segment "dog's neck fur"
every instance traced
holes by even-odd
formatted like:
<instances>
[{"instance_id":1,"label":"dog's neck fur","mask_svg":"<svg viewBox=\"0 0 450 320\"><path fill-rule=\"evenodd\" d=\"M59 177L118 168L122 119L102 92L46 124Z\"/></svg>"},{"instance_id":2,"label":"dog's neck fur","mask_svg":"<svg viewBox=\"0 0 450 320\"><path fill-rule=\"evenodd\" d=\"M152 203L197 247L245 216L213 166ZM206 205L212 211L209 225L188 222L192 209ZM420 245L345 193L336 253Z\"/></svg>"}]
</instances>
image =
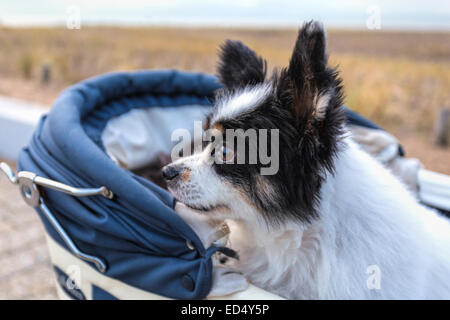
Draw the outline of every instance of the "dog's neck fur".
<instances>
[{"instance_id":1,"label":"dog's neck fur","mask_svg":"<svg viewBox=\"0 0 450 320\"><path fill-rule=\"evenodd\" d=\"M450 294L450 285L448 281L450 274L450 225L448 221L420 205L398 180L348 138L344 139L344 147L336 159L334 175L329 174L322 187L318 219L309 224L291 223L277 229L268 231L263 225L239 221L231 225L231 245L239 251L241 258L238 266L253 283L287 298L301 299L358 298L441 298ZM372 270L378 270L380 289L368 287Z\"/></svg>"}]
</instances>

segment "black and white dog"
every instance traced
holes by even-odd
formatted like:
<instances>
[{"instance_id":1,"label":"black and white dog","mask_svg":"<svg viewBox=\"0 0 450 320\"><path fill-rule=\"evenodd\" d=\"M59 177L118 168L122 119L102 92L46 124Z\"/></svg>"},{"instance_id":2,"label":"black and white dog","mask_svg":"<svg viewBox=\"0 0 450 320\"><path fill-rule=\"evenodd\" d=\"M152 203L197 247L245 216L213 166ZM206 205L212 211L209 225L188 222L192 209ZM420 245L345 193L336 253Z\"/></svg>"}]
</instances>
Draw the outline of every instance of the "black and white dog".
<instances>
[{"instance_id":1,"label":"black and white dog","mask_svg":"<svg viewBox=\"0 0 450 320\"><path fill-rule=\"evenodd\" d=\"M187 206L213 219L231 221L231 246L239 252L240 258L237 266L251 282L267 290L291 299L380 299L427 298L450 299L450 223L444 218L422 206L391 173L357 146L346 129L343 111L343 89L337 71L327 65L326 40L322 25L315 22L305 23L299 32L289 66L266 79L266 62L240 42L228 41L223 45L218 73L224 88L217 94L214 111L208 118L207 127L220 131L227 142L227 129L277 129L279 165L275 174L263 175L260 170L265 166L259 159L256 163L238 163L234 160L250 153L252 149L261 147L259 139L256 144L247 139L245 148L230 147L225 143L218 147L212 142L206 145L201 152L180 159L165 167L163 173L174 196ZM222 162L210 161L212 157L227 160Z\"/></svg>"}]
</instances>

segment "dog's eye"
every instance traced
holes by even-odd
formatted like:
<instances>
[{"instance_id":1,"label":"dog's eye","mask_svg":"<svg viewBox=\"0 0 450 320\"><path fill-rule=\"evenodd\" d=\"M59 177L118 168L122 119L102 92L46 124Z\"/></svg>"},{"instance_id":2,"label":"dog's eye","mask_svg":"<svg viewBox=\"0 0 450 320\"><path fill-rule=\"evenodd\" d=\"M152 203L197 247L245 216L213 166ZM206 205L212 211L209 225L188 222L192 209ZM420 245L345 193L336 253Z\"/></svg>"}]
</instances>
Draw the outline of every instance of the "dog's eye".
<instances>
[{"instance_id":1,"label":"dog's eye","mask_svg":"<svg viewBox=\"0 0 450 320\"><path fill-rule=\"evenodd\" d=\"M215 151L215 156L220 162L224 162L227 163L233 161L235 155L234 151L230 148L224 147L226 146L222 146Z\"/></svg>"}]
</instances>

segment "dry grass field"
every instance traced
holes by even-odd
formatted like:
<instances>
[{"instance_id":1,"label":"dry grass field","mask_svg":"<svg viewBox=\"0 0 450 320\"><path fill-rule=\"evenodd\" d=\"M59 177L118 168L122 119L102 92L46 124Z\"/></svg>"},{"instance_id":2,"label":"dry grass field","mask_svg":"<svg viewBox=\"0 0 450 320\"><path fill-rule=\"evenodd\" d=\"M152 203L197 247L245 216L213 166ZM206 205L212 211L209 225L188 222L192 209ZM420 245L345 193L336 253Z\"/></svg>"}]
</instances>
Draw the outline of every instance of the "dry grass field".
<instances>
[{"instance_id":1,"label":"dry grass field","mask_svg":"<svg viewBox=\"0 0 450 320\"><path fill-rule=\"evenodd\" d=\"M218 46L226 38L242 40L268 60L269 68L285 66L288 61L296 35L296 30L206 29L91 27L78 30L68 30L64 28L0 28L0 93L50 104L61 90L69 84L100 73L119 70L132 70L152 68L171 68L214 73ZM432 146L430 142L433 123L438 110L443 107L450 108L450 33L391 32L387 31L353 31L329 30L328 35L330 63L338 66L345 84L346 104L387 129L399 137L410 156L420 157L427 167L450 174L450 151ZM41 68L46 64L52 68L52 79L49 85L40 85Z\"/></svg>"}]
</instances>

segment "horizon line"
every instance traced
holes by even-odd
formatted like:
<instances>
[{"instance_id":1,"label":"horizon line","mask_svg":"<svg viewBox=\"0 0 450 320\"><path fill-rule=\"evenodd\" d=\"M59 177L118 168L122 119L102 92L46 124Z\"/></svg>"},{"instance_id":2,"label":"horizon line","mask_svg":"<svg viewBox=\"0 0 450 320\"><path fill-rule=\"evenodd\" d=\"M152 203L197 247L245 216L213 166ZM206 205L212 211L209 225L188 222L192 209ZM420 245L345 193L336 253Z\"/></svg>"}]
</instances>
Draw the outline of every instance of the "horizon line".
<instances>
[{"instance_id":1,"label":"horizon line","mask_svg":"<svg viewBox=\"0 0 450 320\"><path fill-rule=\"evenodd\" d=\"M270 23L248 22L204 22L199 22L189 21L185 22L171 21L146 22L126 21L86 21L81 24L81 30L83 26L90 27L113 27L146 28L157 27L180 28L230 29L259 29L263 30L272 29L296 29L300 27L302 23L286 22L274 22ZM391 24L387 23L379 29L370 29L359 23L328 23L324 22L326 29L334 30L363 31L377 32L388 31L406 31L439 32L450 32L450 25L437 25L433 24L429 25ZM66 22L62 20L48 21L17 22L3 21L0 15L0 28L4 27L11 28L56 28L67 27Z\"/></svg>"}]
</instances>

